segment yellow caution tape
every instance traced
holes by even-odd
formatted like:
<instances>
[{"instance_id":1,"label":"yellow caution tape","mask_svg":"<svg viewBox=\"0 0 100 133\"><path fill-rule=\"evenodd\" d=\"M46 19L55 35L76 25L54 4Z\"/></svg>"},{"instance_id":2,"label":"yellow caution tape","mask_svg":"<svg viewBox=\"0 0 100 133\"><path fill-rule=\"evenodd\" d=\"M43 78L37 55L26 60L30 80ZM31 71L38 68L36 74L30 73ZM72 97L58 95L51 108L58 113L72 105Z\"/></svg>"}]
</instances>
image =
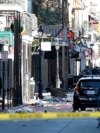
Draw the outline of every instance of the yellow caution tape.
<instances>
[{"instance_id":1,"label":"yellow caution tape","mask_svg":"<svg viewBox=\"0 0 100 133\"><path fill-rule=\"evenodd\" d=\"M64 118L62 119L69 118L96 118L100 117L100 112L49 112L45 113L0 113L0 120L11 120L20 119L18 120L25 119L57 119Z\"/></svg>"}]
</instances>

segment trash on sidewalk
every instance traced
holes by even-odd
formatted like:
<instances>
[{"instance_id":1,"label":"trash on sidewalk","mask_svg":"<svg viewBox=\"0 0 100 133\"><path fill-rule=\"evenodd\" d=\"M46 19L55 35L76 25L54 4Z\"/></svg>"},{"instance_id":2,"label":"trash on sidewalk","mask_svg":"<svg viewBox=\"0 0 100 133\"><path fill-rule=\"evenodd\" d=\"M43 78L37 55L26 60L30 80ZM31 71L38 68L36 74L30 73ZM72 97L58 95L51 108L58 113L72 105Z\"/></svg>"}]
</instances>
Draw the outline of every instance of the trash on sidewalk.
<instances>
[{"instance_id":1,"label":"trash on sidewalk","mask_svg":"<svg viewBox=\"0 0 100 133\"><path fill-rule=\"evenodd\" d=\"M21 106L15 107L11 109L10 109L6 112L11 113L20 113L25 112L23 113L28 113L31 112L29 113L34 112L33 108L30 106L29 106L25 105L27 106L23 105Z\"/></svg>"},{"instance_id":2,"label":"trash on sidewalk","mask_svg":"<svg viewBox=\"0 0 100 133\"><path fill-rule=\"evenodd\" d=\"M8 110L9 113L13 113L28 112L35 112L42 111L40 110L46 107L51 107L55 109L56 108L57 109L61 109L69 107L71 107L71 106L70 102L68 105L68 99L66 98L56 97L46 94L45 94L43 98L43 99L36 98L30 101L26 102L22 105L17 107L14 107Z\"/></svg>"}]
</instances>

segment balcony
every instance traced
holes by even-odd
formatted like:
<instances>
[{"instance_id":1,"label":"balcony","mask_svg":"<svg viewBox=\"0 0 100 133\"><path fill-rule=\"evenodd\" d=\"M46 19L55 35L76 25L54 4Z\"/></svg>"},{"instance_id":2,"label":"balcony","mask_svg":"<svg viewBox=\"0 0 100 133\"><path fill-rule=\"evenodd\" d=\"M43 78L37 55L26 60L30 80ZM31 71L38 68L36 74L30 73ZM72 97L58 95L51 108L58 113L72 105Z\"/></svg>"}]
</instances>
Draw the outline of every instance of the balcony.
<instances>
[{"instance_id":1,"label":"balcony","mask_svg":"<svg viewBox=\"0 0 100 133\"><path fill-rule=\"evenodd\" d=\"M19 4L20 3L19 0L0 0L0 4Z\"/></svg>"}]
</instances>

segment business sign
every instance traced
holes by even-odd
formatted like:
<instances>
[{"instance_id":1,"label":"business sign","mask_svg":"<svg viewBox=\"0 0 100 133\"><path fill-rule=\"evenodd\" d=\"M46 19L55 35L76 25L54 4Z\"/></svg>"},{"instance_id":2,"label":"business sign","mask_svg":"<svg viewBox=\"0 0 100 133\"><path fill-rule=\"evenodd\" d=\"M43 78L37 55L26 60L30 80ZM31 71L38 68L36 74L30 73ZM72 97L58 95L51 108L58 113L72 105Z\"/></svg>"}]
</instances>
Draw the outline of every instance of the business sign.
<instances>
[{"instance_id":1,"label":"business sign","mask_svg":"<svg viewBox=\"0 0 100 133\"><path fill-rule=\"evenodd\" d=\"M5 61L8 59L8 51L2 51L1 54L1 58L4 62Z\"/></svg>"},{"instance_id":2,"label":"business sign","mask_svg":"<svg viewBox=\"0 0 100 133\"><path fill-rule=\"evenodd\" d=\"M14 45L14 43L13 34L9 31L0 31L0 38L4 43L5 44Z\"/></svg>"},{"instance_id":3,"label":"business sign","mask_svg":"<svg viewBox=\"0 0 100 133\"><path fill-rule=\"evenodd\" d=\"M51 42L41 42L41 50L44 51L51 51Z\"/></svg>"}]
</instances>

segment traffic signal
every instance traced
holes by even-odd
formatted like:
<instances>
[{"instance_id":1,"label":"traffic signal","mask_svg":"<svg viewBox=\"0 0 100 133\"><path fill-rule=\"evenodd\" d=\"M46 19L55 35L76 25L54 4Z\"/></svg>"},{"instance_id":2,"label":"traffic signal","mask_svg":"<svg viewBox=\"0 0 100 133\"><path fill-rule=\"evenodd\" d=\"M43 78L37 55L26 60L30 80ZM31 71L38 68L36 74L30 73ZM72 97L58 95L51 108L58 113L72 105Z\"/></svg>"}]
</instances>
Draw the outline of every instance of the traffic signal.
<instances>
[{"instance_id":1,"label":"traffic signal","mask_svg":"<svg viewBox=\"0 0 100 133\"><path fill-rule=\"evenodd\" d=\"M71 30L70 29L67 33L68 40L69 39L74 40L74 32Z\"/></svg>"},{"instance_id":2,"label":"traffic signal","mask_svg":"<svg viewBox=\"0 0 100 133\"><path fill-rule=\"evenodd\" d=\"M20 26L19 32L21 35L25 32L25 28L22 26ZM10 28L12 32L13 34L14 32L14 23L11 23Z\"/></svg>"},{"instance_id":3,"label":"traffic signal","mask_svg":"<svg viewBox=\"0 0 100 133\"><path fill-rule=\"evenodd\" d=\"M14 32L14 23L11 23L10 28L12 32L13 34Z\"/></svg>"}]
</instances>

